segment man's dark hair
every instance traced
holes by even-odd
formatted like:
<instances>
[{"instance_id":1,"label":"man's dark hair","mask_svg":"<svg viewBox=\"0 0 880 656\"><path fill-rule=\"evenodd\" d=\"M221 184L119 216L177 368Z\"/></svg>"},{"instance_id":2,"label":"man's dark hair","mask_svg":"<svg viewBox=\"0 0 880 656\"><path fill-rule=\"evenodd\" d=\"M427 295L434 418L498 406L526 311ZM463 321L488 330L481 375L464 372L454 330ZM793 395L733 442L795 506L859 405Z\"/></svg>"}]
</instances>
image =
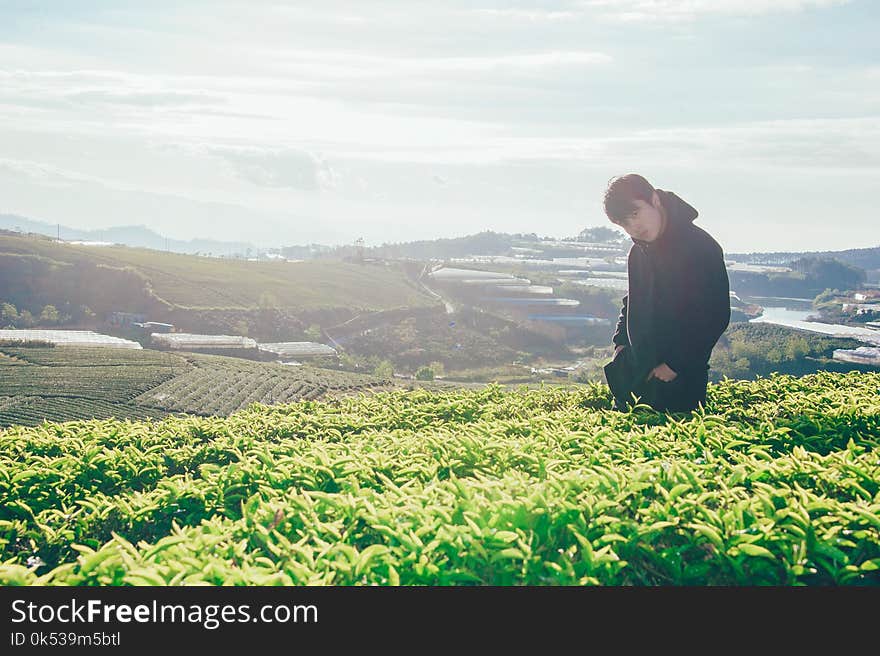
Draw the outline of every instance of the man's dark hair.
<instances>
[{"instance_id":1,"label":"man's dark hair","mask_svg":"<svg viewBox=\"0 0 880 656\"><path fill-rule=\"evenodd\" d=\"M636 174L628 174L611 179L604 196L604 208L607 216L613 223L620 224L631 214L636 210L634 200L641 200L651 204L654 188L643 176Z\"/></svg>"}]
</instances>

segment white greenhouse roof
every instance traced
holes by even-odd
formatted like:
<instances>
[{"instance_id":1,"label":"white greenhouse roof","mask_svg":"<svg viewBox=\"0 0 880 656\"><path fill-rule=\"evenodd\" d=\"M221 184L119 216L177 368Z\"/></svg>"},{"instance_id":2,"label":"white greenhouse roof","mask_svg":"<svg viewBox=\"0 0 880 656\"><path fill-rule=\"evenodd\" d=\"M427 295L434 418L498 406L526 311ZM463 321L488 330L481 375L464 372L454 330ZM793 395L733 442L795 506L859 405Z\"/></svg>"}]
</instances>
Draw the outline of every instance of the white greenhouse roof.
<instances>
[{"instance_id":1,"label":"white greenhouse roof","mask_svg":"<svg viewBox=\"0 0 880 656\"><path fill-rule=\"evenodd\" d=\"M626 291L628 288L628 281L620 278L606 278L585 278L572 281L576 284L587 286L591 286L600 287L608 289L621 290Z\"/></svg>"},{"instance_id":2,"label":"white greenhouse roof","mask_svg":"<svg viewBox=\"0 0 880 656\"><path fill-rule=\"evenodd\" d=\"M519 292L531 294L549 295L553 295L553 287L540 285L514 285L505 283L496 285L496 288L500 291L515 292Z\"/></svg>"},{"instance_id":3,"label":"white greenhouse roof","mask_svg":"<svg viewBox=\"0 0 880 656\"><path fill-rule=\"evenodd\" d=\"M496 272L455 268L449 267L445 267L428 274L436 280L450 280L459 281L465 279L469 280L492 281L498 280L511 281L517 280L515 276L508 274Z\"/></svg>"},{"instance_id":4,"label":"white greenhouse roof","mask_svg":"<svg viewBox=\"0 0 880 656\"><path fill-rule=\"evenodd\" d=\"M59 346L113 347L115 348L142 349L141 345L137 342L116 337L97 333L90 331L66 330L41 330L19 329L11 330L5 329L0 331L0 340L43 341Z\"/></svg>"},{"instance_id":5,"label":"white greenhouse roof","mask_svg":"<svg viewBox=\"0 0 880 656\"><path fill-rule=\"evenodd\" d=\"M259 350L285 357L323 356L324 355L336 355L336 350L328 345L314 342L280 342L278 343L262 343L258 345Z\"/></svg>"},{"instance_id":6,"label":"white greenhouse roof","mask_svg":"<svg viewBox=\"0 0 880 656\"><path fill-rule=\"evenodd\" d=\"M561 298L545 298L523 297L496 297L485 299L490 301L500 302L517 305L535 305L575 307L580 306L580 301L575 299Z\"/></svg>"},{"instance_id":7,"label":"white greenhouse roof","mask_svg":"<svg viewBox=\"0 0 880 656\"><path fill-rule=\"evenodd\" d=\"M249 349L256 348L257 344L255 340L243 336L195 334L185 333L151 333L151 341L155 344L162 345L172 349L202 349L206 348L215 349Z\"/></svg>"},{"instance_id":8,"label":"white greenhouse roof","mask_svg":"<svg viewBox=\"0 0 880 656\"><path fill-rule=\"evenodd\" d=\"M880 347L858 347L852 350L840 349L833 350L833 359L842 361L880 366Z\"/></svg>"},{"instance_id":9,"label":"white greenhouse roof","mask_svg":"<svg viewBox=\"0 0 880 656\"><path fill-rule=\"evenodd\" d=\"M733 261L727 261L727 270L734 271L756 273L765 273L788 272L792 271L791 267L785 266L758 264L744 263Z\"/></svg>"}]
</instances>

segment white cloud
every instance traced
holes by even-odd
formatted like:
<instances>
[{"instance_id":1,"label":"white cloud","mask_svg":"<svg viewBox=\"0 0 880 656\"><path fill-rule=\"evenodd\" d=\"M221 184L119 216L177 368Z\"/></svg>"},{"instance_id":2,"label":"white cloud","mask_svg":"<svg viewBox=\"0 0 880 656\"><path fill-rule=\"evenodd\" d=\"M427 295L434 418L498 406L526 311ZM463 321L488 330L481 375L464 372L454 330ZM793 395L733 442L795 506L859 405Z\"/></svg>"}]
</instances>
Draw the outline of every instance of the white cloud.
<instances>
[{"instance_id":1,"label":"white cloud","mask_svg":"<svg viewBox=\"0 0 880 656\"><path fill-rule=\"evenodd\" d=\"M787 12L826 8L847 4L852 0L582 0L573 4L588 12L598 12L607 17L623 21L639 22L648 21L674 22L692 20L705 15L728 15L753 16L781 12Z\"/></svg>"},{"instance_id":2,"label":"white cloud","mask_svg":"<svg viewBox=\"0 0 880 656\"><path fill-rule=\"evenodd\" d=\"M201 107L221 104L225 101L221 97L204 94L169 91L123 91L102 89L98 90L81 91L65 95L72 102L88 105L96 104L129 105L147 107Z\"/></svg>"},{"instance_id":3,"label":"white cloud","mask_svg":"<svg viewBox=\"0 0 880 656\"><path fill-rule=\"evenodd\" d=\"M249 182L260 187L288 188L313 192L332 187L336 174L327 162L306 151L291 149L271 149L216 147L210 149L232 165L238 175Z\"/></svg>"},{"instance_id":4,"label":"white cloud","mask_svg":"<svg viewBox=\"0 0 880 656\"><path fill-rule=\"evenodd\" d=\"M451 76L480 74L485 80L490 73L494 81L523 74L550 73L557 71L576 71L609 64L613 61L611 55L600 51L545 49L511 54L490 54L475 56L396 56L369 54L355 51L331 51L272 48L259 50L251 54L267 61L266 70L290 76L297 80L322 82L360 80L400 80L428 76Z\"/></svg>"},{"instance_id":5,"label":"white cloud","mask_svg":"<svg viewBox=\"0 0 880 656\"><path fill-rule=\"evenodd\" d=\"M877 120L853 118L724 123L627 131L609 125L600 131L566 117L591 110L589 95L549 95L557 82L544 80L549 68L590 67L603 59L594 53L552 52L524 56L429 58L409 60L335 52L322 62L319 52L297 51L287 54L315 78L326 78L324 85L299 78L149 75L96 70L50 72L0 71L0 117L7 130L28 130L42 133L108 135L217 149L240 177L260 186L316 190L334 187L327 159L343 157L381 161L487 162L522 159L569 159L593 161L639 158L655 154L682 162L724 158L811 167L875 167L879 150ZM847 81L820 86L817 92L834 93L851 108L852 95L876 69L849 72ZM510 78L481 83L481 75L496 80L492 68L535 72L547 87L510 86ZM794 63L765 66L759 70L765 82L813 74L813 67ZM544 125L559 126L559 136L542 136ZM384 78L385 88L375 79L354 84L361 74ZM531 121L512 123L510 111L520 112ZM557 104L543 108L540 101L548 97ZM531 106L544 115L528 114ZM406 89L395 94L394 85Z\"/></svg>"},{"instance_id":6,"label":"white cloud","mask_svg":"<svg viewBox=\"0 0 880 656\"><path fill-rule=\"evenodd\" d=\"M545 137L520 134L487 134L474 143L454 143L442 148L348 148L342 146L334 152L335 158L395 162L483 165L522 162L573 162L596 166L635 168L646 165L704 168L718 166L738 166L765 170L788 169L807 169L819 171L846 170L880 170L880 118L812 119L766 121L695 127L677 127L610 132L606 135L593 137Z\"/></svg>"},{"instance_id":7,"label":"white cloud","mask_svg":"<svg viewBox=\"0 0 880 656\"><path fill-rule=\"evenodd\" d=\"M255 48L247 54L267 63L264 69L252 76L230 75L150 74L108 70L0 70L0 122L26 129L100 133L110 130L210 141L224 136L248 140L262 148L273 142L288 147L304 139L351 144L401 145L404 140L417 147L442 141L470 140L498 119L493 105L508 109L541 103L546 90L579 83L593 70L609 65L611 56L597 51L559 49L501 55L406 57L339 51ZM449 107L461 107L470 116L449 116Z\"/></svg>"},{"instance_id":8,"label":"white cloud","mask_svg":"<svg viewBox=\"0 0 880 656\"><path fill-rule=\"evenodd\" d=\"M471 16L475 15L492 19L511 19L517 21L536 22L559 21L570 20L578 15L576 12L564 10L542 9L538 8L532 9L524 9L508 8L506 9L476 9L468 11L467 15Z\"/></svg>"},{"instance_id":9,"label":"white cloud","mask_svg":"<svg viewBox=\"0 0 880 656\"><path fill-rule=\"evenodd\" d=\"M460 234L478 226L529 232L546 225L549 233L571 234L592 207L594 192L615 172L637 169L679 179L683 189L712 189L714 171L742 171L743 197L785 175L792 190L844 175L875 180L880 166L880 102L876 63L850 54L844 43L857 11L827 11L829 40L820 51L793 33L766 40L760 22L728 19L805 12L798 20L825 34L825 8L846 4L843 0L677 0L470 2L324 0L321 4L230 0L161 0L161 11L133 0L110 3L87 3L18 24L0 37L0 184L0 204L27 215L29 203L61 220L121 222L112 214L149 216L178 231L212 229L213 203L223 204L228 236L245 224L234 216L303 217L309 228L379 238L389 230L403 238ZM827 191L841 207L871 208L866 183ZM695 29L666 30L659 40L653 26L712 17ZM276 232L292 242L305 232L300 224ZM747 53L740 37L756 39Z\"/></svg>"},{"instance_id":10,"label":"white cloud","mask_svg":"<svg viewBox=\"0 0 880 656\"><path fill-rule=\"evenodd\" d=\"M498 142L496 155L502 156L505 152L510 159L554 159L637 166L641 163L682 167L740 166L764 169L865 170L880 170L880 117L846 119L797 119L712 126L640 130L601 138L575 139L512 139L505 143Z\"/></svg>"},{"instance_id":11,"label":"white cloud","mask_svg":"<svg viewBox=\"0 0 880 656\"><path fill-rule=\"evenodd\" d=\"M0 161L0 169L17 177L27 179L33 182L55 187L69 187L79 183L96 181L88 176L56 166L37 161L2 157Z\"/></svg>"}]
</instances>

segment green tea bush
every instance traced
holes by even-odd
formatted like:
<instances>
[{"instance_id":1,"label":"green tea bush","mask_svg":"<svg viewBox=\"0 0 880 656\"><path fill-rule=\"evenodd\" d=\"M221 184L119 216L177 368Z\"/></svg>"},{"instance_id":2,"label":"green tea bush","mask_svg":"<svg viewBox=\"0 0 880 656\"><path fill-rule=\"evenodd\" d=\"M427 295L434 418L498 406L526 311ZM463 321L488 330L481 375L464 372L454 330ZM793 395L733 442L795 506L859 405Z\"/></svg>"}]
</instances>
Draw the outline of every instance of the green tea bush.
<instances>
[{"instance_id":1,"label":"green tea bush","mask_svg":"<svg viewBox=\"0 0 880 656\"><path fill-rule=\"evenodd\" d=\"M278 406L255 405L227 418L171 418L156 422L87 421L0 430L0 582L7 585L222 585L867 585L880 584L880 373L820 373L800 378L777 375L752 381L724 381L710 386L706 408L687 414L661 414L642 406L626 414L611 410L608 388L600 384L566 388L391 392Z\"/></svg>"}]
</instances>

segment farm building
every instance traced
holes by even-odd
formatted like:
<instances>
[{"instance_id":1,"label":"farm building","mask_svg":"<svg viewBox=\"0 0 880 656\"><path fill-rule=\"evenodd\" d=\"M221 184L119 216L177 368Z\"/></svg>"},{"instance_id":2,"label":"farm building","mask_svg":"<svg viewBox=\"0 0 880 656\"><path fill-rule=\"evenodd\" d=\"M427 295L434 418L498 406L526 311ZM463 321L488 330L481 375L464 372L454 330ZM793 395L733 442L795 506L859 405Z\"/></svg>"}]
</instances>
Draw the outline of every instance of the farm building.
<instances>
[{"instance_id":1,"label":"farm building","mask_svg":"<svg viewBox=\"0 0 880 656\"><path fill-rule=\"evenodd\" d=\"M862 346L852 350L842 349L835 349L833 352L833 359L846 362L856 363L880 366L880 347L872 347Z\"/></svg>"},{"instance_id":2,"label":"farm building","mask_svg":"<svg viewBox=\"0 0 880 656\"><path fill-rule=\"evenodd\" d=\"M293 357L300 358L327 356L334 356L338 354L335 349L327 345L315 342L280 342L278 343L264 343L258 345L258 349L263 352L270 353L285 358Z\"/></svg>"},{"instance_id":3,"label":"farm building","mask_svg":"<svg viewBox=\"0 0 880 656\"><path fill-rule=\"evenodd\" d=\"M880 304L874 303L844 303L841 309L845 312L855 312L856 315L871 315L880 313Z\"/></svg>"},{"instance_id":4,"label":"farm building","mask_svg":"<svg viewBox=\"0 0 880 656\"><path fill-rule=\"evenodd\" d=\"M433 282L444 286L456 295L457 300L480 307L492 306L519 321L530 330L557 340L572 338L580 339L585 327L603 323L598 318L574 315L581 302L576 299L555 297L553 286L532 284L530 280L504 273L443 267L430 274Z\"/></svg>"},{"instance_id":5,"label":"farm building","mask_svg":"<svg viewBox=\"0 0 880 656\"><path fill-rule=\"evenodd\" d=\"M443 267L427 275L435 282L469 285L501 284L509 286L514 285L530 285L531 281L508 274L488 271Z\"/></svg>"},{"instance_id":6,"label":"farm building","mask_svg":"<svg viewBox=\"0 0 880 656\"><path fill-rule=\"evenodd\" d=\"M591 286L617 290L624 292L628 291L628 280L625 273L621 276L615 276L607 275L600 277L588 277L571 281L575 284L586 286Z\"/></svg>"},{"instance_id":7,"label":"farm building","mask_svg":"<svg viewBox=\"0 0 880 656\"><path fill-rule=\"evenodd\" d=\"M138 327L150 333L170 333L174 332L174 324L149 321L132 324L136 327Z\"/></svg>"},{"instance_id":8,"label":"farm building","mask_svg":"<svg viewBox=\"0 0 880 656\"><path fill-rule=\"evenodd\" d=\"M518 297L485 297L483 300L502 304L520 306L537 306L560 307L576 307L580 305L580 301L575 299L561 298L540 298Z\"/></svg>"},{"instance_id":9,"label":"farm building","mask_svg":"<svg viewBox=\"0 0 880 656\"><path fill-rule=\"evenodd\" d=\"M783 273L792 271L791 267L778 265L759 264L749 263L743 263L731 260L725 262L727 270L745 273L763 274L770 273Z\"/></svg>"},{"instance_id":10,"label":"farm building","mask_svg":"<svg viewBox=\"0 0 880 656\"><path fill-rule=\"evenodd\" d=\"M138 313L118 312L112 312L106 316L106 323L111 326L116 327L130 327L135 324L144 322L146 320L146 316Z\"/></svg>"},{"instance_id":11,"label":"farm building","mask_svg":"<svg viewBox=\"0 0 880 656\"><path fill-rule=\"evenodd\" d=\"M185 333L151 333L151 342L155 345L175 350L203 350L254 349L258 346L255 340L243 336L195 334Z\"/></svg>"},{"instance_id":12,"label":"farm building","mask_svg":"<svg viewBox=\"0 0 880 656\"><path fill-rule=\"evenodd\" d=\"M611 321L610 319L603 318L585 315L562 315L529 314L527 318L531 321L545 321L567 325L581 326L590 325L610 325Z\"/></svg>"},{"instance_id":13,"label":"farm building","mask_svg":"<svg viewBox=\"0 0 880 656\"><path fill-rule=\"evenodd\" d=\"M493 286L498 292L502 292L506 294L512 294L516 295L525 294L552 295L554 291L552 286L536 285L519 285L497 284Z\"/></svg>"},{"instance_id":14,"label":"farm building","mask_svg":"<svg viewBox=\"0 0 880 656\"><path fill-rule=\"evenodd\" d=\"M44 330L17 329L13 330L0 330L0 340L7 341L20 341L24 342L35 341L52 343L56 346L96 347L108 347L134 349L142 349L141 345L136 342L108 335L101 334L90 331L66 330Z\"/></svg>"},{"instance_id":15,"label":"farm building","mask_svg":"<svg viewBox=\"0 0 880 656\"><path fill-rule=\"evenodd\" d=\"M513 264L519 267L540 270L557 270L561 267L568 268L578 267L591 269L597 271L617 271L626 269L626 256L612 258L609 254L605 257L572 257L538 258L522 255L515 257L500 255L489 255L485 256L473 256L462 258L450 258L450 262L456 264L501 265L505 266Z\"/></svg>"}]
</instances>

